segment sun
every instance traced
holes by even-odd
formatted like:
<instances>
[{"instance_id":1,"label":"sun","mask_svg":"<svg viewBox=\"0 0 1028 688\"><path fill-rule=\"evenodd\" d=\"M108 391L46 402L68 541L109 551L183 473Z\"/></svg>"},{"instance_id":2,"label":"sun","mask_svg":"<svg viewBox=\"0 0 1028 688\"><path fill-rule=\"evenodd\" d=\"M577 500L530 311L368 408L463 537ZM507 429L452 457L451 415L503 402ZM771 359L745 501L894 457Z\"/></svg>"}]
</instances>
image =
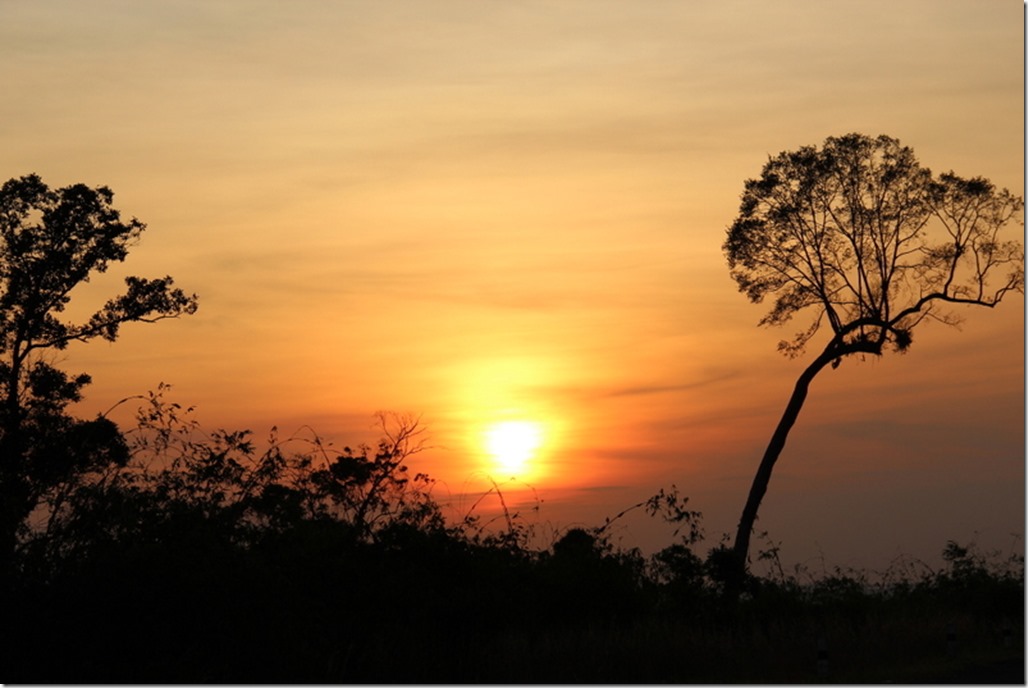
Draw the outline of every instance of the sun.
<instances>
[{"instance_id":1,"label":"sun","mask_svg":"<svg viewBox=\"0 0 1028 688\"><path fill-rule=\"evenodd\" d=\"M542 432L539 424L529 421L501 421L488 427L485 434L485 446L487 451L493 458L498 469L513 477L526 471L529 463L542 443Z\"/></svg>"}]
</instances>

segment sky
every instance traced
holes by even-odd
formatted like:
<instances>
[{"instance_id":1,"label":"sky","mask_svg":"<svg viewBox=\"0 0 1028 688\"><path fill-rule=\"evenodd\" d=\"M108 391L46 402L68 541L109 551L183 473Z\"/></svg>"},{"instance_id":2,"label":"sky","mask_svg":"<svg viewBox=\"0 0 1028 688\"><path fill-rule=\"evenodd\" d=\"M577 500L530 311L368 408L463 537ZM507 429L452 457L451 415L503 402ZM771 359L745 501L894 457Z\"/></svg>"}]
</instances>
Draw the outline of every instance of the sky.
<instances>
[{"instance_id":1,"label":"sky","mask_svg":"<svg viewBox=\"0 0 1028 688\"><path fill-rule=\"evenodd\" d=\"M226 1L0 1L0 8L0 173L9 178L35 172L54 188L78 182L111 187L117 208L149 226L128 260L78 290L72 314L86 315L117 291L124 275L164 276L201 298L196 316L124 328L118 342L75 345L61 355L64 367L95 379L76 412L88 416L165 382L204 426L292 434L307 425L338 445L375 441L377 410L420 415L430 447L409 461L438 480L435 494L458 516L495 480L512 506L545 536L574 525L595 525L672 484L702 513L709 546L735 529L754 471L804 360L781 357L775 345L790 334L756 326L765 311L737 291L720 249L746 179L758 176L768 156L850 132L897 137L933 170L985 176L1021 195L1024 187L1024 5L1010 0L663 1ZM959 331L932 322L917 331L910 353L846 363L819 375L774 474L756 525L780 546L785 563L883 568L900 556L935 562L948 539L1023 552L1025 493L1024 300L1017 294L996 309L970 311ZM513 421L535 424L538 445L513 482L489 452L489 429ZM651 551L672 541L660 524L635 512L612 527L617 542Z\"/></svg>"}]
</instances>

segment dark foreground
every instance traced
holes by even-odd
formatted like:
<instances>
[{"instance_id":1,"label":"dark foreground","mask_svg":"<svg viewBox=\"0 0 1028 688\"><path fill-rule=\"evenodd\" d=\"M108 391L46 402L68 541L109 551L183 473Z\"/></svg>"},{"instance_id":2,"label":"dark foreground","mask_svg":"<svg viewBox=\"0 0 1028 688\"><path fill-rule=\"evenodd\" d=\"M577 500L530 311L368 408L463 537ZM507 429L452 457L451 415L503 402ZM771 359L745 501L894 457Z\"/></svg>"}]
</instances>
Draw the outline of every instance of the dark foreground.
<instances>
[{"instance_id":1,"label":"dark foreground","mask_svg":"<svg viewBox=\"0 0 1028 688\"><path fill-rule=\"evenodd\" d=\"M288 537L242 553L193 544L186 552L173 543L136 546L81 562L50 578L22 579L4 609L9 636L2 679L6 683L726 683L1025 683L1022 579L979 571L943 572L921 581L872 586L851 577L828 578L808 584L755 578L743 599L728 603L706 577L656 577L651 568L633 569L632 558L609 551L555 551L530 553L408 533L409 541L347 548L310 534L303 542Z\"/></svg>"},{"instance_id":2,"label":"dark foreground","mask_svg":"<svg viewBox=\"0 0 1028 688\"><path fill-rule=\"evenodd\" d=\"M570 529L544 548L532 547L530 532L513 512L489 521L470 512L458 524L445 518L426 475L410 475L404 463L417 426L402 426L374 449L331 451L315 437L297 449L275 438L259 453L246 433L199 434L195 425L181 421L178 408L153 395L141 411L136 444L115 463L93 462L99 467L48 493L32 528L25 527L0 580L4 636L0 681L7 683L632 683L1024 683L1024 557L981 554L971 545L945 544L941 569L903 562L874 577L855 570L784 571L774 546L753 556L771 572L739 579L725 575L726 549L717 546L701 554L699 517L673 489L636 506L678 527L679 539L651 556L613 546L606 526Z\"/></svg>"}]
</instances>

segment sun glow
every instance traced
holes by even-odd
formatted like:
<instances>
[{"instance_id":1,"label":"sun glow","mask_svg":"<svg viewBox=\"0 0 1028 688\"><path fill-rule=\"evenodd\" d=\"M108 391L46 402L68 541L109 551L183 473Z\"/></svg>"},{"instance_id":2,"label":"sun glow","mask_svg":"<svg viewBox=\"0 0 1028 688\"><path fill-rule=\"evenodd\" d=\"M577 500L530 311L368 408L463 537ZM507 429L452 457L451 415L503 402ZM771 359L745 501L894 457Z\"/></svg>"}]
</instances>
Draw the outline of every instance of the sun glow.
<instances>
[{"instance_id":1,"label":"sun glow","mask_svg":"<svg viewBox=\"0 0 1028 688\"><path fill-rule=\"evenodd\" d=\"M485 432L485 449L494 460L496 468L506 476L518 476L530 470L530 464L542 442L542 430L538 423L527 421L503 421L490 425Z\"/></svg>"}]
</instances>

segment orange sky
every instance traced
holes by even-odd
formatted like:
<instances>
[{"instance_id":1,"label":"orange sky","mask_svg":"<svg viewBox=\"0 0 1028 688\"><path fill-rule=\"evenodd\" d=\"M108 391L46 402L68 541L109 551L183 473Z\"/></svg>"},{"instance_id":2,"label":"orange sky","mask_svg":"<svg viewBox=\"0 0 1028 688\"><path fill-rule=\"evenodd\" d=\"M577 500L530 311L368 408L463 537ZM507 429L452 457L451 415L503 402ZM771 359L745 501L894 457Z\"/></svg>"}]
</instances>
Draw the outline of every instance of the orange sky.
<instances>
[{"instance_id":1,"label":"orange sky","mask_svg":"<svg viewBox=\"0 0 1028 688\"><path fill-rule=\"evenodd\" d=\"M199 0L192 2L7 2L0 5L0 154L6 178L37 171L49 184L109 184L119 208L150 226L128 263L81 291L82 312L106 298L124 274L167 275L202 297L200 313L183 321L126 328L120 342L69 349L64 365L94 375L83 414L168 382L206 426L295 429L307 422L341 444L373 439L373 413L381 408L422 414L436 448L419 456L417 466L441 480L441 494L479 491L493 472L480 435L491 421L520 418L540 422L545 433L529 481L543 501L539 527L593 524L675 482L705 516L709 541L734 528L757 462L802 363L776 353L780 333L755 327L764 311L736 291L720 249L745 179L757 175L768 155L853 131L896 136L933 170L982 175L1021 194L1024 183L1023 4L1012 0L801 2L257 2ZM1006 548L1024 529L1024 302L1018 295L996 311L970 312L962 332L924 326L908 355L846 364L819 377L777 468L757 526L783 542L787 561L807 561L821 550L831 563L881 566L899 553L930 559L952 538ZM636 519L624 534L627 544L664 545L666 534Z\"/></svg>"}]
</instances>

